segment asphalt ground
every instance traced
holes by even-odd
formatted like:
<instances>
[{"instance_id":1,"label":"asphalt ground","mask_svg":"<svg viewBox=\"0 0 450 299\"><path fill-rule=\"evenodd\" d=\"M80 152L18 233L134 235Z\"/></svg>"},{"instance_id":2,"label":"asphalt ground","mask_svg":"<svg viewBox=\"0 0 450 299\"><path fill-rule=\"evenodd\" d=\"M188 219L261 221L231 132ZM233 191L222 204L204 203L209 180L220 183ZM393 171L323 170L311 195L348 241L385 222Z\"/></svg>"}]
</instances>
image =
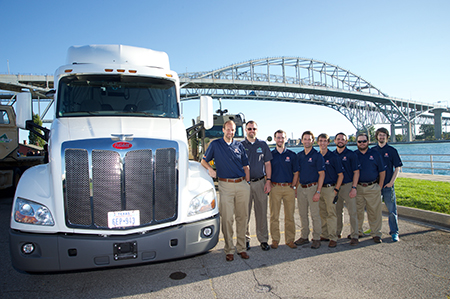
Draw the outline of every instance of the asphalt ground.
<instances>
[{"instance_id":1,"label":"asphalt ground","mask_svg":"<svg viewBox=\"0 0 450 299\"><path fill-rule=\"evenodd\" d=\"M0 267L0 298L183 298L388 298L450 298L450 230L446 228L399 216L400 242L393 243L388 233L388 222L385 214L382 223L383 243L375 244L370 237L361 238L359 246L350 246L348 238L339 239L337 248L328 248L326 241L318 250L310 249L310 243L293 250L285 245L283 233L280 248L267 251L261 250L254 235L251 241L250 259L244 260L236 255L234 262L225 262L224 245L222 236L216 247L208 253L194 257L166 262L127 267L61 273L31 274L17 271L12 268L9 252L8 232L12 198L0 198L0 251L2 255ZM343 237L350 233L349 221L346 213ZM297 231L296 238L300 235L300 222L297 210L295 216ZM251 233L255 233L253 214L250 221ZM284 215L281 211L281 224ZM368 223L363 226L368 229Z\"/></svg>"}]
</instances>

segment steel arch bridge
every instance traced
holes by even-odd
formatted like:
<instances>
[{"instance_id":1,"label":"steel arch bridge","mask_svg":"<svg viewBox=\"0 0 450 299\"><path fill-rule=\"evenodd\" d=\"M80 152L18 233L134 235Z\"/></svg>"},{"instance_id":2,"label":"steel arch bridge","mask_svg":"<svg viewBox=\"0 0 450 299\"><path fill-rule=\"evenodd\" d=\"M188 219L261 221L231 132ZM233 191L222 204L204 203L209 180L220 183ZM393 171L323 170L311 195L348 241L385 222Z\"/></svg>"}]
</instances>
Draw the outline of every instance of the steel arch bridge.
<instances>
[{"instance_id":1,"label":"steel arch bridge","mask_svg":"<svg viewBox=\"0 0 450 299\"><path fill-rule=\"evenodd\" d=\"M432 123L435 117L429 113L436 113L436 108L441 108L437 113L448 111L446 107L398 99L389 96L363 78L338 66L321 61L296 57L277 57L252 60L232 65L208 72L182 73L180 77L182 83L182 99L196 98L200 95L210 95L218 98L236 100L253 100L291 102L318 105L328 107L337 111L346 117L357 130L364 130L374 124L389 123L392 129L401 128L411 141L411 126L415 124Z\"/></svg>"},{"instance_id":2,"label":"steel arch bridge","mask_svg":"<svg viewBox=\"0 0 450 299\"><path fill-rule=\"evenodd\" d=\"M450 117L442 117L442 113L450 112L446 106L422 103L394 98L389 96L361 77L336 65L317 60L295 57L276 57L272 58L257 59L231 65L211 71L179 74L180 78L182 100L188 100L197 98L201 95L209 95L216 98L240 100L275 101L318 105L334 109L346 117L357 130L364 130L374 124L391 124L391 133L396 128L401 128L408 141L412 140L412 126L419 124L435 124L436 137L440 138L442 130L442 120L445 125L450 125ZM52 100L45 96L45 92L53 88L53 76L13 75L0 75L0 90L6 90L18 92L25 88L30 90L35 98L42 100L48 99L49 103L43 114L42 119L52 104ZM14 94L0 94L0 98L12 100Z\"/></svg>"}]
</instances>

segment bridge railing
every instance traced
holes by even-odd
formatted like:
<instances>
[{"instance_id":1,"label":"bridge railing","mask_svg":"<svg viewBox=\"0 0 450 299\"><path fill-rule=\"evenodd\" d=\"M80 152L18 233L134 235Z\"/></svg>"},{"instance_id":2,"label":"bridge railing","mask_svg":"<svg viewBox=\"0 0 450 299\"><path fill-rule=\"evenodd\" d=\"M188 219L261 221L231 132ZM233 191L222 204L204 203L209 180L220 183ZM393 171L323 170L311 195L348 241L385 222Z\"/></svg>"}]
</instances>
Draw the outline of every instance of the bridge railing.
<instances>
[{"instance_id":1,"label":"bridge railing","mask_svg":"<svg viewBox=\"0 0 450 299\"><path fill-rule=\"evenodd\" d=\"M450 154L402 154L401 157L404 166L402 166L402 173L404 169L414 169L420 171L413 171L411 172L428 173L435 174L450 175L450 168L445 168L450 162Z\"/></svg>"}]
</instances>

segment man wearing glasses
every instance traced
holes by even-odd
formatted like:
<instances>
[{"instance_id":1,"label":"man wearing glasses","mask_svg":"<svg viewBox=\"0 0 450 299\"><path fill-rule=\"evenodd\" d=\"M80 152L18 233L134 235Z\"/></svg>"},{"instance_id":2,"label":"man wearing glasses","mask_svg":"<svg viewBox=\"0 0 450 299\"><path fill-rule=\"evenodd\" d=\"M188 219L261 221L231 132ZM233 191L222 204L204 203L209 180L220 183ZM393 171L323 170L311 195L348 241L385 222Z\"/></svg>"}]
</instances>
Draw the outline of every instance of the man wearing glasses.
<instances>
[{"instance_id":1,"label":"man wearing glasses","mask_svg":"<svg viewBox=\"0 0 450 299\"><path fill-rule=\"evenodd\" d=\"M271 166L272 154L268 146L265 141L256 138L257 132L257 125L255 121L249 121L246 125L246 139L242 143L246 151L248 157L250 169L250 196L248 214L248 222L249 224L252 206L254 206L256 225L256 234L262 250L267 251L271 248L268 244L267 206L268 199L267 195L271 190L271 177L272 171ZM246 242L247 250L250 250L250 238L249 225L247 225Z\"/></svg>"},{"instance_id":2,"label":"man wearing glasses","mask_svg":"<svg viewBox=\"0 0 450 299\"><path fill-rule=\"evenodd\" d=\"M366 207L367 215L372 237L375 243L381 243L382 210L381 201L381 190L382 190L385 177L385 166L379 153L375 150L368 147L369 143L368 135L364 133L360 133L357 137L357 145L358 149L354 152L357 154L360 167L360 175L357 187L357 191L356 200L358 219L359 235L363 235L364 207Z\"/></svg>"},{"instance_id":3,"label":"man wearing glasses","mask_svg":"<svg viewBox=\"0 0 450 299\"><path fill-rule=\"evenodd\" d=\"M386 174L382 191L383 199L389 212L389 221L390 233L393 242L399 241L396 197L394 188L394 184L400 170L403 165L397 150L393 147L387 144L387 141L389 137L389 131L385 128L379 128L376 132L375 136L378 142L378 144L372 148L377 150L381 155L386 166Z\"/></svg>"}]
</instances>

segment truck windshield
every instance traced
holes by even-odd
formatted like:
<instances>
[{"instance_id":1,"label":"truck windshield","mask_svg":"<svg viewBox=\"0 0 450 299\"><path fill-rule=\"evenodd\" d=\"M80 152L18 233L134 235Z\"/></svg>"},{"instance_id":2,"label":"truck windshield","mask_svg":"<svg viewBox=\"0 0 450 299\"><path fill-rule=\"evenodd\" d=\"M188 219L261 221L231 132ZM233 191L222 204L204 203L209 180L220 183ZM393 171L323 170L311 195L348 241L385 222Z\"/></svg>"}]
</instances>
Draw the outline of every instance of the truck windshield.
<instances>
[{"instance_id":1,"label":"truck windshield","mask_svg":"<svg viewBox=\"0 0 450 299\"><path fill-rule=\"evenodd\" d=\"M169 80L155 78L119 75L74 75L61 78L58 89L57 112L57 117L88 116L86 115L105 116L131 116L177 118L179 117L179 109L176 92L175 83Z\"/></svg>"}]
</instances>

